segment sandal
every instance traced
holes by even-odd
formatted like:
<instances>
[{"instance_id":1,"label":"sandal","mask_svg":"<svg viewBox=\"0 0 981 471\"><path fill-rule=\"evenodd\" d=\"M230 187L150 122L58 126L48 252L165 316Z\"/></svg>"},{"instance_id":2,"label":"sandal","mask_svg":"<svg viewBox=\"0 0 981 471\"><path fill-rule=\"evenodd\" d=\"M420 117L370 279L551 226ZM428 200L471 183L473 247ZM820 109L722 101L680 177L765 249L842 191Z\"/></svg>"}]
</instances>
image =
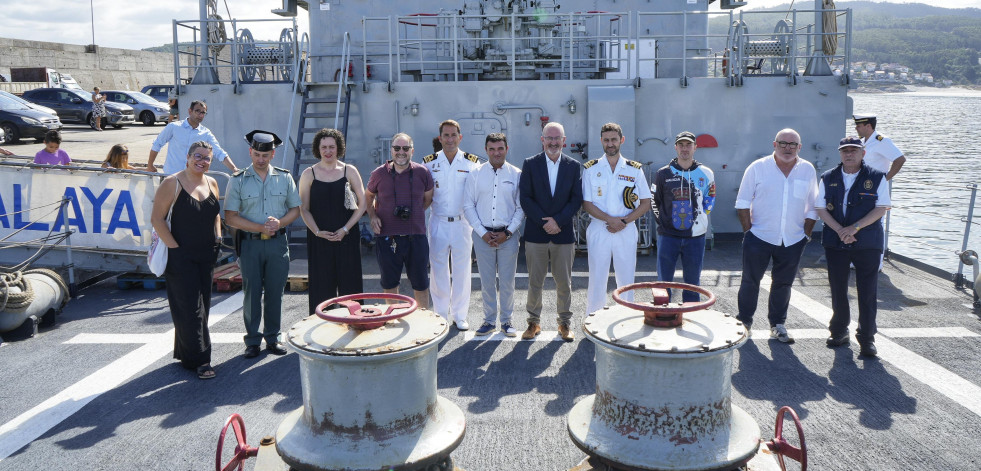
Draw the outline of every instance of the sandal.
<instances>
[{"instance_id":1,"label":"sandal","mask_svg":"<svg viewBox=\"0 0 981 471\"><path fill-rule=\"evenodd\" d=\"M216 374L214 368L209 364L198 367L196 371L198 378L203 380L215 378Z\"/></svg>"}]
</instances>

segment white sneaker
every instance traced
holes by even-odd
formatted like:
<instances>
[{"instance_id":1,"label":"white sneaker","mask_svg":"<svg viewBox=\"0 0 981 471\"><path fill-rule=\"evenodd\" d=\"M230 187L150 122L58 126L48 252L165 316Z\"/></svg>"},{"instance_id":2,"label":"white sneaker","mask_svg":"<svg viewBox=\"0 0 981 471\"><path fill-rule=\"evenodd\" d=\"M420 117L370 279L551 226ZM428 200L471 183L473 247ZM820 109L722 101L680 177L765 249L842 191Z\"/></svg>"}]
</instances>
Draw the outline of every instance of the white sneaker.
<instances>
[{"instance_id":1,"label":"white sneaker","mask_svg":"<svg viewBox=\"0 0 981 471\"><path fill-rule=\"evenodd\" d=\"M463 331L469 330L470 326L466 320L457 320L456 322L455 320L455 325L458 330Z\"/></svg>"},{"instance_id":2,"label":"white sneaker","mask_svg":"<svg viewBox=\"0 0 981 471\"><path fill-rule=\"evenodd\" d=\"M778 324L772 327L771 326L770 337L775 338L779 341L785 343L791 344L795 342L794 338L789 334L787 330L783 324Z\"/></svg>"}]
</instances>

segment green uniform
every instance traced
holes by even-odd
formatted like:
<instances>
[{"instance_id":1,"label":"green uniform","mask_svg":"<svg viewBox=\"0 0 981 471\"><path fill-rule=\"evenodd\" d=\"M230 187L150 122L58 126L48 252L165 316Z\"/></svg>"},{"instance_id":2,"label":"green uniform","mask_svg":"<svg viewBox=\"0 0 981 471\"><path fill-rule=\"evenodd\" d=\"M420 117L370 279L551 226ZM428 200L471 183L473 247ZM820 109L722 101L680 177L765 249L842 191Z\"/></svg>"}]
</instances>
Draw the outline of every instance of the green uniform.
<instances>
[{"instance_id":1,"label":"green uniform","mask_svg":"<svg viewBox=\"0 0 981 471\"><path fill-rule=\"evenodd\" d=\"M244 302L245 344L258 346L264 337L268 346L279 341L283 291L287 281L290 258L286 235L281 231L273 238L262 238L259 234L244 232L239 261L243 283ZM233 173L226 189L224 207L226 211L237 211L244 219L263 225L269 216L280 219L291 209L300 206L301 202L295 181L288 170L270 166L265 180L259 177L251 166ZM263 316L263 289L265 293L263 332L259 334L259 324Z\"/></svg>"}]
</instances>

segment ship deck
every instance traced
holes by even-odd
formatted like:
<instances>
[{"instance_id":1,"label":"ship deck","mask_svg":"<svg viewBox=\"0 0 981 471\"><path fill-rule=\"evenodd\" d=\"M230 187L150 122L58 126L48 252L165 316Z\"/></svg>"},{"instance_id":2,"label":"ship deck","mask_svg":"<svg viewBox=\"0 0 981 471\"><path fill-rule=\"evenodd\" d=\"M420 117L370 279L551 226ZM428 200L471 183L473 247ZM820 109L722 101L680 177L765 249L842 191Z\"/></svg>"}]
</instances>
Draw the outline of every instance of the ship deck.
<instances>
[{"instance_id":1,"label":"ship deck","mask_svg":"<svg viewBox=\"0 0 981 471\"><path fill-rule=\"evenodd\" d=\"M57 469L113 470L132 469L211 469L219 431L230 414L239 412L245 420L250 444L274 432L286 414L302 405L297 354L243 359L241 293L215 293L211 315L215 380L201 381L172 360L173 333L164 290L119 290L112 279L86 289L68 304L55 326L30 339L4 342L0 348L0 470ZM794 288L787 325L798 341L790 346L770 339L765 326L765 288L752 339L735 353L731 401L755 418L766 439L772 438L776 410L791 405L803 420L810 469L888 470L909 469L976 470L981 464L977 430L981 430L981 390L977 366L981 356L980 317L971 311L971 292L955 289L951 282L889 260L879 282L879 359L861 359L856 344L831 350L825 346L830 300L821 247L815 243L807 247ZM517 341L496 335L486 339L453 329L439 349L438 393L463 409L467 423L466 437L452 455L456 466L469 471L512 469L567 470L586 457L568 438L565 418L575 403L595 391L594 346L578 329L575 342L565 344L555 335L553 283L547 280L542 334L534 341ZM706 253L702 284L718 296L714 310L735 314L740 272L739 243L719 241ZM285 294L283 331L306 315L307 293ZM588 270L585 256L576 258L574 270L574 307L584 307ZM519 329L525 327L526 271L520 256L514 320ZM363 258L366 291L379 291L377 265L371 253ZM636 281L655 281L655 256L639 255ZM475 268L469 320L474 329L481 321L479 281ZM584 313L576 312L577 325Z\"/></svg>"}]
</instances>

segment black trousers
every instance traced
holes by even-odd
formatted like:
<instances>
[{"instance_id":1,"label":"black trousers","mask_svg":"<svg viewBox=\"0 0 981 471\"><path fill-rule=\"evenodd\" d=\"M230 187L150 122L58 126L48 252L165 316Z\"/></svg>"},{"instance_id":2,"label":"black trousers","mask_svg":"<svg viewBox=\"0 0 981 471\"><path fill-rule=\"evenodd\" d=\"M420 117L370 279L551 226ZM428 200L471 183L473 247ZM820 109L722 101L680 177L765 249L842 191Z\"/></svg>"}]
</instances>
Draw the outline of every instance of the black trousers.
<instances>
[{"instance_id":1,"label":"black trousers","mask_svg":"<svg viewBox=\"0 0 981 471\"><path fill-rule=\"evenodd\" d=\"M860 343L873 342L876 331L877 299L877 286L878 270L881 251L877 249L841 249L824 247L828 266L828 277L831 293L833 314L829 327L831 334L836 337L847 334L850 321L850 308L848 296L848 286L850 274L850 263L855 266L857 297L859 316L856 337Z\"/></svg>"},{"instance_id":2,"label":"black trousers","mask_svg":"<svg viewBox=\"0 0 981 471\"><path fill-rule=\"evenodd\" d=\"M211 301L212 276L215 257L215 251L193 254L180 248L169 250L167 267L164 273L169 304L175 329L174 358L179 360L184 368L193 369L211 362L211 344L208 323Z\"/></svg>"},{"instance_id":3,"label":"black trousers","mask_svg":"<svg viewBox=\"0 0 981 471\"><path fill-rule=\"evenodd\" d=\"M797 274L800 260L806 243L806 238L790 246L779 246L768 243L758 238L750 231L744 235L742 259L743 265L741 282L737 297L738 313L737 319L746 324L752 324L758 301L761 280L771 259L773 263L771 273L771 284L768 301L768 318L770 327L786 322L793 282Z\"/></svg>"}]
</instances>

